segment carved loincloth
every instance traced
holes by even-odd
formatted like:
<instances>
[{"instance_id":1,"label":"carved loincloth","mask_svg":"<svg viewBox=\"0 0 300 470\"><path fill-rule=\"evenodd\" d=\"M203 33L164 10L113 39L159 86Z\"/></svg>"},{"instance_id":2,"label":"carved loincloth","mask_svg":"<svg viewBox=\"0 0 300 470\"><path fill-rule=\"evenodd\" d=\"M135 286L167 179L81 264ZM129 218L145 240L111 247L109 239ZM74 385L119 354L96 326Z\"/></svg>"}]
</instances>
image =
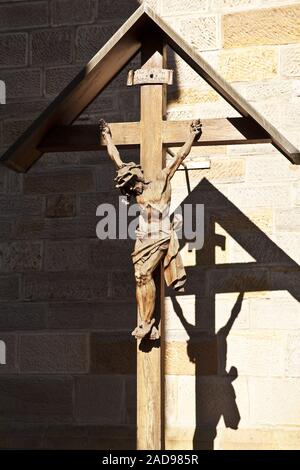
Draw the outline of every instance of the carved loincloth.
<instances>
[{"instance_id":1,"label":"carved loincloth","mask_svg":"<svg viewBox=\"0 0 300 470\"><path fill-rule=\"evenodd\" d=\"M164 234L157 238L151 238L147 237L142 239L137 239L134 252L131 254L134 266L138 262L145 264L152 254L158 250L167 251L163 260L164 274L166 284L173 287L176 291L183 291L186 280L186 273L179 250L179 242L175 231L172 227L168 235Z\"/></svg>"}]
</instances>

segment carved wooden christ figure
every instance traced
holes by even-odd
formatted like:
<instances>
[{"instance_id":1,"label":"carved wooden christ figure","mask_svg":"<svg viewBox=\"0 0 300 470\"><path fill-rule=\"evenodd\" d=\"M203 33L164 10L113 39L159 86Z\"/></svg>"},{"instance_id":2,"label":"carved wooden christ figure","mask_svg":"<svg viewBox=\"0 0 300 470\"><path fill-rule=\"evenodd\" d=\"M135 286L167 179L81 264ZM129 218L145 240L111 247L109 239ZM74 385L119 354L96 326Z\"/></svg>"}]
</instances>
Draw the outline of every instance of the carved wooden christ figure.
<instances>
[{"instance_id":1,"label":"carved wooden christ figure","mask_svg":"<svg viewBox=\"0 0 300 470\"><path fill-rule=\"evenodd\" d=\"M194 140L201 135L201 124L200 120L193 121L190 126L186 142L179 150L171 164L161 171L160 175L152 181L146 181L141 166L133 162L125 163L121 160L120 154L113 142L113 138L109 126L104 120L100 120L100 132L107 146L107 151L117 168L116 187L120 189L122 194L131 197L135 197L140 208L139 225L136 231L136 242L132 258L135 270L136 286L136 295L140 322L131 334L139 340L148 335L150 339L159 339L159 333L155 325L154 315L156 290L153 274L159 263L163 262L165 282L178 291L183 290L186 279L186 275L179 251L179 243L173 225L170 220L169 213L171 198L171 180L180 165L190 152Z\"/></svg>"}]
</instances>

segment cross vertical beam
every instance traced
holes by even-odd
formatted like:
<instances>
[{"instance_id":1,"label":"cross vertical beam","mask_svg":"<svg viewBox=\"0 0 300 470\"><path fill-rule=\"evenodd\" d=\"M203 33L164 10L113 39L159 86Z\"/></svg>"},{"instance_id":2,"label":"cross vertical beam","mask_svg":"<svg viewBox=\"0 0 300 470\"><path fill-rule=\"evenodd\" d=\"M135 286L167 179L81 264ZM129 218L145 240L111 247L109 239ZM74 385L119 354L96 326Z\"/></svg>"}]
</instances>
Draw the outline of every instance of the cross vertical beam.
<instances>
[{"instance_id":1,"label":"cross vertical beam","mask_svg":"<svg viewBox=\"0 0 300 470\"><path fill-rule=\"evenodd\" d=\"M154 344L155 342L144 338L138 346L137 355L137 450L159 450L164 448L164 404L163 390L164 386L163 361L163 323L164 289L162 266L158 266L155 274L156 294L157 301L154 317L161 320L160 334L161 332L160 344ZM146 180L151 180L157 176L165 166L165 154L163 147L162 121L165 117L166 107L166 85L156 84L141 85L141 163ZM145 35L142 50L142 68L164 68L166 64L166 48L160 34Z\"/></svg>"}]
</instances>

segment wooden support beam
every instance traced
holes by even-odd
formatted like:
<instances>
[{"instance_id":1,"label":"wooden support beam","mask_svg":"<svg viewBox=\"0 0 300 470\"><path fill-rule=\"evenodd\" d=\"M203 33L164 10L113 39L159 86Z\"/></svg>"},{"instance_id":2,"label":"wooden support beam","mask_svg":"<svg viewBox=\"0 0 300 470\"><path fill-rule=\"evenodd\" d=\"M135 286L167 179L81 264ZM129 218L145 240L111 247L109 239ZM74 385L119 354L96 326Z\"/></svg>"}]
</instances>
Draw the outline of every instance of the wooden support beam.
<instances>
[{"instance_id":1,"label":"wooden support beam","mask_svg":"<svg viewBox=\"0 0 300 470\"><path fill-rule=\"evenodd\" d=\"M113 79L139 51L141 47L140 32L144 29L147 18L143 13L143 7L140 7L124 24L106 44L90 61L62 92L19 138L1 158L2 163L19 172L26 172L42 154L39 145L48 132L56 126L72 124L82 112Z\"/></svg>"},{"instance_id":2,"label":"wooden support beam","mask_svg":"<svg viewBox=\"0 0 300 470\"><path fill-rule=\"evenodd\" d=\"M270 143L272 139L254 121L249 118L230 118L226 119L207 119L203 120L203 133L199 142L195 142L194 146L217 145L250 144L259 143ZM72 126L59 126L50 131L42 141L38 147L41 152L78 151L98 150L106 147L99 140L98 125L74 125ZM140 139L141 127L139 122L132 122L130 123L113 123L109 124L111 128L114 141L117 146L123 146L129 148L135 147L140 145ZM162 121L163 144L166 146L179 146L183 144L186 138L189 127L190 121Z\"/></svg>"},{"instance_id":3,"label":"wooden support beam","mask_svg":"<svg viewBox=\"0 0 300 470\"><path fill-rule=\"evenodd\" d=\"M168 44L190 67L210 84L221 96L243 116L253 118L268 134L271 138L273 145L280 151L293 163L300 164L300 151L290 142L262 115L243 97L235 90L233 86L220 76L217 72L195 49L192 45L187 42L168 24L162 19L150 8L146 4L145 11L152 20L154 24L160 28L165 34L165 39Z\"/></svg>"},{"instance_id":4,"label":"wooden support beam","mask_svg":"<svg viewBox=\"0 0 300 470\"><path fill-rule=\"evenodd\" d=\"M162 361L163 328L161 327L161 339L159 344L146 338L141 341L137 349L137 450L160 450L164 448L164 434L163 430L164 422L163 387L164 375ZM165 164L165 153L163 149L162 134L162 120L165 116L166 102L166 85L159 84L141 85L141 163L146 179L152 180L160 174ZM142 60L143 68L164 68L166 64L166 51L160 34L146 37L142 52ZM154 275L156 290L156 306L154 314L157 328L160 319L163 326L164 284L161 265L156 268Z\"/></svg>"}]
</instances>

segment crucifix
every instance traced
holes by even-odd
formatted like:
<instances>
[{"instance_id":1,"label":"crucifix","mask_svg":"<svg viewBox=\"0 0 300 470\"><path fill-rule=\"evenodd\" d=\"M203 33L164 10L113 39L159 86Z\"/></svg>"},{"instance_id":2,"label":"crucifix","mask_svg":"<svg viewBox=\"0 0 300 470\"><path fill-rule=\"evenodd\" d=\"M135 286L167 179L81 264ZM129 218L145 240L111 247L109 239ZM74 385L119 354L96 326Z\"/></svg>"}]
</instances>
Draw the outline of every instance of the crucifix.
<instances>
[{"instance_id":1,"label":"crucifix","mask_svg":"<svg viewBox=\"0 0 300 470\"><path fill-rule=\"evenodd\" d=\"M179 252L179 246L174 227L169 218L169 211L171 200L171 186L170 182L176 171L190 152L193 142L201 133L201 120L195 120L191 123L186 142L179 150L172 164L162 169L158 175L153 176L150 170L148 175L149 181L145 177L142 167L133 162L125 163L122 160L118 150L114 144L110 128L105 121L101 119L100 124L101 137L106 141L108 153L117 168L116 187L120 189L122 194L128 197L135 197L141 209L141 214L139 218L139 225L136 231L137 239L134 253L131 253L135 270L136 286L136 295L139 317L138 325L131 334L140 340L147 337L152 340L160 339L160 334L157 327L159 322L154 317L156 293L156 288L153 276L158 265L163 264L164 276L168 286L172 286L177 291L183 291L186 278L184 267ZM159 153L152 156L153 163L159 165L162 161L161 156L163 149ZM147 144L151 147L151 141Z\"/></svg>"},{"instance_id":2,"label":"crucifix","mask_svg":"<svg viewBox=\"0 0 300 470\"><path fill-rule=\"evenodd\" d=\"M124 195L135 198L141 209L135 249L132 255L136 281L136 296L138 308L138 324L132 335L142 342L138 343L137 360L137 418L138 440L137 444L139 449L159 449L163 448L162 421L163 384L162 363L162 351L159 339L163 345L163 323L164 279L177 290L183 290L186 276L183 264L180 257L178 240L169 218L169 211L171 199L171 179L190 151L194 142L201 134L201 120L194 120L186 130L186 141L170 165L166 167L162 133L162 124L166 117L166 83L159 83L170 71L166 70L166 47L161 35L157 35L155 39L144 43L141 52L142 67L139 71L141 76L138 81L141 87L140 159L141 166L132 162L124 163L114 142L110 127L104 120L100 120L100 139L106 144L108 153L117 168L116 186ZM134 81L134 75L131 71L128 79ZM156 348L148 342L157 341Z\"/></svg>"}]
</instances>

